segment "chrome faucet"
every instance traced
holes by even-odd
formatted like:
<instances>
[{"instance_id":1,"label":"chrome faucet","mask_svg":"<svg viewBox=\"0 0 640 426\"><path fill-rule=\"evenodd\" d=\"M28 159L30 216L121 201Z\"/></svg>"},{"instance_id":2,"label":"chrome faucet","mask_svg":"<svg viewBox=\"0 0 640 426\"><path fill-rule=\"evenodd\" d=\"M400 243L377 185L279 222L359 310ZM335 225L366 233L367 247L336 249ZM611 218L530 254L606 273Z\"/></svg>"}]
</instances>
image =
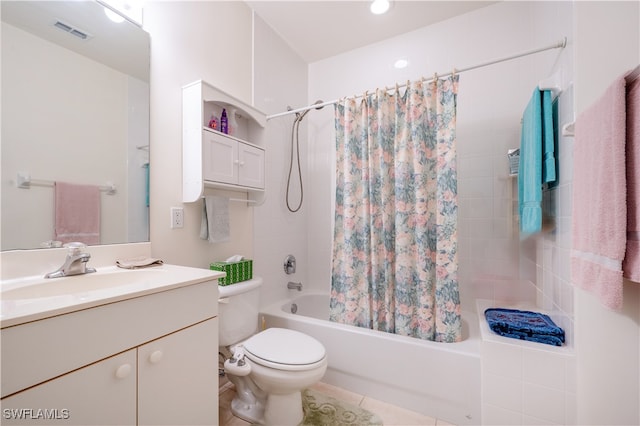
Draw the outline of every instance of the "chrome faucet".
<instances>
[{"instance_id":1,"label":"chrome faucet","mask_svg":"<svg viewBox=\"0 0 640 426\"><path fill-rule=\"evenodd\" d=\"M302 289L302 284L301 282L297 283L289 281L287 285L287 288L291 290L296 289L299 291L303 290Z\"/></svg>"},{"instance_id":2,"label":"chrome faucet","mask_svg":"<svg viewBox=\"0 0 640 426\"><path fill-rule=\"evenodd\" d=\"M68 250L67 256L63 265L55 271L46 274L44 278L54 278L91 273L96 272L96 269L88 267L86 265L92 255L82 250L87 246L85 244L77 242L73 242L64 245Z\"/></svg>"}]
</instances>

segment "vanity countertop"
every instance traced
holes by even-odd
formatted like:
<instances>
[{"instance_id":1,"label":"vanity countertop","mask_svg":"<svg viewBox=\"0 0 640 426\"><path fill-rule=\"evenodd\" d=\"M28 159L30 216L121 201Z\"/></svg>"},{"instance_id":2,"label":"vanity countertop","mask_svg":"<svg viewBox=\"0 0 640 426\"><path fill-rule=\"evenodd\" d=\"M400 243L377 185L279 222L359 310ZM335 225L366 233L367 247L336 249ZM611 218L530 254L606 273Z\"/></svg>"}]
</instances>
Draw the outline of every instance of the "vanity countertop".
<instances>
[{"instance_id":1,"label":"vanity countertop","mask_svg":"<svg viewBox=\"0 0 640 426\"><path fill-rule=\"evenodd\" d=\"M60 278L44 279L42 275L3 280L0 285L0 328L10 327L29 322L143 296L217 279L224 276L223 272L204 269L164 264L164 265L140 269L123 269L115 266L97 267L97 272L88 274ZM211 302L217 303L217 298Z\"/></svg>"}]
</instances>

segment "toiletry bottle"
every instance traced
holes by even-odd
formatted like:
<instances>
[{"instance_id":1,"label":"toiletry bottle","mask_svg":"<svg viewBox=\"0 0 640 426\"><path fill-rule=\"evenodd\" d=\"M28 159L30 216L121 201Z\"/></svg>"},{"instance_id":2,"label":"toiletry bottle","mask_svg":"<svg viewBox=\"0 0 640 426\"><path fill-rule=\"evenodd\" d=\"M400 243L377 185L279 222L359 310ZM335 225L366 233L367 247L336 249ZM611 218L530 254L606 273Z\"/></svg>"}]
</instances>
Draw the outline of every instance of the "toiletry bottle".
<instances>
[{"instance_id":1,"label":"toiletry bottle","mask_svg":"<svg viewBox=\"0 0 640 426\"><path fill-rule=\"evenodd\" d=\"M213 114L212 114L208 124L209 128L216 130L218 129L218 122L217 117Z\"/></svg>"},{"instance_id":2,"label":"toiletry bottle","mask_svg":"<svg viewBox=\"0 0 640 426\"><path fill-rule=\"evenodd\" d=\"M223 109L220 121L220 131L223 133L227 134L228 132L228 121L227 116L226 109Z\"/></svg>"}]
</instances>

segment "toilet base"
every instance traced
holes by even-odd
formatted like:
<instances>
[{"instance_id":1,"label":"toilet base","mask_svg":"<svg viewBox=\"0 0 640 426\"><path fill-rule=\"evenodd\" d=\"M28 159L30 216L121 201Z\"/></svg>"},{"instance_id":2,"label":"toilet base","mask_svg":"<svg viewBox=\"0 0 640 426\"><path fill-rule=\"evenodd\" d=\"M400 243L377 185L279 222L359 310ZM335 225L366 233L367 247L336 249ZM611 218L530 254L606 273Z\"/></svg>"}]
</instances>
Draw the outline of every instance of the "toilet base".
<instances>
[{"instance_id":1,"label":"toilet base","mask_svg":"<svg viewBox=\"0 0 640 426\"><path fill-rule=\"evenodd\" d=\"M293 426L298 425L303 419L302 399L300 391L285 395L271 394L268 395L264 412L264 425Z\"/></svg>"},{"instance_id":2,"label":"toilet base","mask_svg":"<svg viewBox=\"0 0 640 426\"><path fill-rule=\"evenodd\" d=\"M234 398L231 403L231 411L235 416L253 424L259 424L263 423L264 415L265 408L261 401L257 401L253 403L248 403L244 401L239 398Z\"/></svg>"},{"instance_id":3,"label":"toilet base","mask_svg":"<svg viewBox=\"0 0 640 426\"><path fill-rule=\"evenodd\" d=\"M228 379L235 385L236 394L231 403L231 411L237 417L254 424L259 424L263 423L265 407L266 394L256 386L248 376L236 376L232 374L227 374Z\"/></svg>"}]
</instances>

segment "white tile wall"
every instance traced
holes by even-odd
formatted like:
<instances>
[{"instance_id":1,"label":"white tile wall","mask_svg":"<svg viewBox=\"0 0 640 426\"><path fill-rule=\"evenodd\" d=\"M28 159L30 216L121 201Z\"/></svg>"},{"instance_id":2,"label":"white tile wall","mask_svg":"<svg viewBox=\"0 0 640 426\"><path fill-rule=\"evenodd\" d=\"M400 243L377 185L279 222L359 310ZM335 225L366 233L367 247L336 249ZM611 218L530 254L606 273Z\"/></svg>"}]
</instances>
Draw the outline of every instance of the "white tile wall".
<instances>
[{"instance_id":1,"label":"white tile wall","mask_svg":"<svg viewBox=\"0 0 640 426\"><path fill-rule=\"evenodd\" d=\"M260 303L264 306L288 297L293 292L286 287L288 281L302 282L304 290L309 288L307 277L309 266L307 258L307 212L309 208L309 195L306 188L302 208L295 214L286 209L285 196L291 145L291 132L294 116L286 116L268 121L266 140L266 199L264 204L254 207L254 274L262 276L264 280ZM291 49L263 20L256 16L254 22L255 41L254 54L255 77L254 82L254 101L256 106L268 115L285 111L287 106L298 107L307 105L307 65ZM297 261L297 272L291 276L284 273L284 258L291 253ZM301 155L304 160L308 147L305 118L299 132ZM291 205L297 205L299 198L297 173L295 171L292 182ZM303 184L307 184L308 169L303 159Z\"/></svg>"},{"instance_id":2,"label":"white tile wall","mask_svg":"<svg viewBox=\"0 0 640 426\"><path fill-rule=\"evenodd\" d=\"M570 347L557 347L505 338L492 333L484 321L481 325L482 343L481 353L482 413L482 424L502 424L519 425L542 424L556 425L575 424L575 396L576 392L575 367L575 355ZM480 318L484 309L492 305L492 301L478 301L478 310ZM526 305L518 304L517 308L526 308Z\"/></svg>"}]
</instances>

